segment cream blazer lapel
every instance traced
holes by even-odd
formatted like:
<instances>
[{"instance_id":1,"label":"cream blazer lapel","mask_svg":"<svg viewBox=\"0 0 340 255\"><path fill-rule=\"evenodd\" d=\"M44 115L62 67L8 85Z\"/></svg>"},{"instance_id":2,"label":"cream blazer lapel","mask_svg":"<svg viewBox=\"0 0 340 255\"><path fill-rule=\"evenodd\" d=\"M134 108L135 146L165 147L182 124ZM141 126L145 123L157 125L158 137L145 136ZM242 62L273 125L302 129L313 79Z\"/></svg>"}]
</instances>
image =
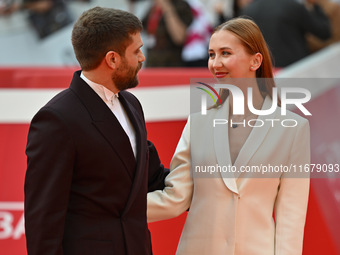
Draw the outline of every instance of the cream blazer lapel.
<instances>
[{"instance_id":1,"label":"cream blazer lapel","mask_svg":"<svg viewBox=\"0 0 340 255\"><path fill-rule=\"evenodd\" d=\"M230 155L229 142L228 129L228 125L216 125L216 127L212 127L214 134L214 146L218 165L223 167L224 166L228 167L233 165L232 164ZM221 176L226 186L234 193L238 194L238 190L234 174L228 171L221 171ZM220 119L224 120L229 118L229 99L227 99L222 106L218 111L216 111L215 119Z\"/></svg>"},{"instance_id":2,"label":"cream blazer lapel","mask_svg":"<svg viewBox=\"0 0 340 255\"><path fill-rule=\"evenodd\" d=\"M274 111L271 115L261 115L257 118L263 121L264 125L261 127L257 127L253 128L248 137L246 141L240 151L233 165L237 172L233 173L228 171L229 172L221 172L221 175L226 186L232 191L238 194L238 190L236 180L241 174L240 170L241 166L246 166L264 140L269 130L272 125L272 121L266 121L266 119L274 119L278 111ZM227 125L217 125L214 129L214 145L216 153L217 161L220 166L232 166L230 154L229 133L229 124ZM216 112L215 119L229 119L229 98L224 103L222 107ZM264 101L262 108L262 110L271 108L272 104L272 100L267 96ZM259 123L253 123L255 125Z\"/></svg>"},{"instance_id":3,"label":"cream blazer lapel","mask_svg":"<svg viewBox=\"0 0 340 255\"><path fill-rule=\"evenodd\" d=\"M260 145L262 144L272 125L272 121L266 121L266 119L274 119L278 111L274 111L271 115L258 115L258 119L263 121L264 125L260 127L253 127L253 128L241 149L233 165L239 170L242 166L246 166L250 160L256 152ZM272 101L268 95L265 99L261 109L263 110L271 108L272 104ZM239 171L235 174L235 178L241 177L241 172ZM251 123L254 125L260 125L257 123ZM275 122L274 125L278 125ZM281 119L276 119L279 120Z\"/></svg>"}]
</instances>

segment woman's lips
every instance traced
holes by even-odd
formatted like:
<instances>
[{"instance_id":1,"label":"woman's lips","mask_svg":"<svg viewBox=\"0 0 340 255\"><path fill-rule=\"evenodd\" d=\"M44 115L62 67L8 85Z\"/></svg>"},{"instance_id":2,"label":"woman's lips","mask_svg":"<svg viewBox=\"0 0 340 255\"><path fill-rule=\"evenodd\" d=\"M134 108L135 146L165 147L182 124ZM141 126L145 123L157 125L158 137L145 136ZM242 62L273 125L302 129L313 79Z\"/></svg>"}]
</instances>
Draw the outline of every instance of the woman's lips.
<instances>
[{"instance_id":1,"label":"woman's lips","mask_svg":"<svg viewBox=\"0 0 340 255\"><path fill-rule=\"evenodd\" d=\"M216 72L215 74L216 78L221 78L225 77L228 73L229 72Z\"/></svg>"}]
</instances>

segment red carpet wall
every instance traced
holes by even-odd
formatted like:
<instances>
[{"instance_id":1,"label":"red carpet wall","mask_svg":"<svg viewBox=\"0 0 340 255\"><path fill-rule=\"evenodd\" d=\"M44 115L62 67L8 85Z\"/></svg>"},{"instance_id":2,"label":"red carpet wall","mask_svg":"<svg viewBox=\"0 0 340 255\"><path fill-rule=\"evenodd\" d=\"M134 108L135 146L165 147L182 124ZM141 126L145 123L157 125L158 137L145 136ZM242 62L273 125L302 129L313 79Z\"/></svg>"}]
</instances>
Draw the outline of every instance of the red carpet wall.
<instances>
[{"instance_id":1,"label":"red carpet wall","mask_svg":"<svg viewBox=\"0 0 340 255\"><path fill-rule=\"evenodd\" d=\"M0 70L0 123L0 255L26 255L23 221L23 187L26 164L25 148L30 116L25 116L25 108L34 102L27 101L26 94L40 92L34 89L60 89L68 87L74 68L42 68L38 69L24 68L8 68ZM304 255L318 254L335 255L340 254L339 241L339 205L332 194L340 189L339 182L333 187L326 178L311 181L311 190L305 231L304 250ZM184 126L186 117L182 113L174 117L166 118L166 116L154 117L147 121L148 139L154 142L158 150L163 163L168 167L172 156ZM206 69L143 69L140 73L140 84L136 91L146 89L155 89L164 87L175 90L189 86L191 78L206 78L211 77ZM149 225L152 236L154 255L174 255L186 215L185 213L177 218L155 223ZM308 109L314 114L323 114L320 106L332 101L336 107L338 116L340 116L340 90L337 86L327 95L323 95L309 103ZM325 126L311 120L312 140L312 157L319 162L325 161L328 154L322 154L314 150L320 144L320 140L332 142L334 138L329 134L337 134L334 130L325 133L326 138L320 137L313 138L313 130L321 131ZM153 107L158 107L152 103L158 98L154 98L148 102L142 102L143 106L148 103ZM22 116L17 118L10 118L15 115ZM175 103L178 98L172 98ZM10 95L9 99L6 95Z\"/></svg>"}]
</instances>

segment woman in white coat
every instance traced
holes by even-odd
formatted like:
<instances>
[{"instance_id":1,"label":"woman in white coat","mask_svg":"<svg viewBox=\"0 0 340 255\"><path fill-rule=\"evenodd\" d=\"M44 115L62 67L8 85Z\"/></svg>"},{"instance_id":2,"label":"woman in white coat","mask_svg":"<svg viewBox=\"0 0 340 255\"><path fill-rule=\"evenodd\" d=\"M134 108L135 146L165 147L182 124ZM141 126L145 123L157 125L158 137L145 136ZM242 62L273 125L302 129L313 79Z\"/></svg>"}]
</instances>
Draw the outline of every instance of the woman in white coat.
<instances>
[{"instance_id":1,"label":"woman in white coat","mask_svg":"<svg viewBox=\"0 0 340 255\"><path fill-rule=\"evenodd\" d=\"M301 255L309 189L309 181L308 174L300 174L300 167L310 163L310 148L309 125L307 120L289 111L285 115L281 115L281 108L277 107L270 115L254 115L245 104L244 115L233 114L233 93L220 93L222 104L208 110L206 116L199 113L190 116L182 134L171 163L171 171L165 181L166 189L148 193L148 221L152 222L171 218L179 215L190 207L177 250L177 255ZM249 19L237 18L218 26L212 34L209 46L209 58L208 67L214 77L221 82L227 78L250 78L247 84L238 86L246 96L248 86L252 87L254 108L263 110L271 108L273 100L272 89L275 85L273 80L272 65L268 48L257 25ZM215 119L228 120L229 125L212 125ZM295 123L294 127L286 127L280 124L287 118ZM253 122L250 126L250 119L265 124L256 128ZM218 171L222 167L228 167L235 171ZM256 82L257 78L267 78L262 83ZM250 169L262 169L257 173L251 172ZM265 120L276 119L275 123Z\"/></svg>"}]
</instances>

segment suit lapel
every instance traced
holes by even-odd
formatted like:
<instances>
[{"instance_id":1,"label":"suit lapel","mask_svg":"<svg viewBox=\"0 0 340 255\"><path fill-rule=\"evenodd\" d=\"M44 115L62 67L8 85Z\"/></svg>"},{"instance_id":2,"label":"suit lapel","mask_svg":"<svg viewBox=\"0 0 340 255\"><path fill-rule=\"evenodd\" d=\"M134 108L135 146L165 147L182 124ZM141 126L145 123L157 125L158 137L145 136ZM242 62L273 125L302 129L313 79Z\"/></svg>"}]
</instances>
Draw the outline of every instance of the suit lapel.
<instances>
[{"instance_id":1,"label":"suit lapel","mask_svg":"<svg viewBox=\"0 0 340 255\"><path fill-rule=\"evenodd\" d=\"M262 115L258 116L258 119L263 121L264 125L260 127L254 127L250 133L244 144L241 149L234 163L236 169L240 169L241 166L246 166L264 140L272 124L270 121L266 121L266 119L275 119L276 112L275 110L273 114L267 115ZM262 109L269 109L272 105L272 101L268 95L264 101ZM235 179L239 177L241 173L235 173ZM278 124L274 122L274 126Z\"/></svg>"},{"instance_id":2,"label":"suit lapel","mask_svg":"<svg viewBox=\"0 0 340 255\"><path fill-rule=\"evenodd\" d=\"M228 131L228 125L217 125L213 128L214 134L214 144L216 155L217 160L219 166L232 166L232 164L230 155ZM237 185L233 173L229 171L221 171L221 175L226 186L233 192L238 193ZM229 99L227 99L222 106L222 108L216 111L215 119L229 119Z\"/></svg>"},{"instance_id":3,"label":"suit lapel","mask_svg":"<svg viewBox=\"0 0 340 255\"><path fill-rule=\"evenodd\" d=\"M120 93L119 98L135 130L137 147L137 162L136 166L135 175L132 186L130 194L129 199L124 209L124 213L123 214L127 212L130 208L134 201L139 191L144 179L145 174L148 174L145 170L146 163L146 159L145 155L148 153L145 151L146 145L146 140L147 140L145 128L144 120L141 119L140 115L133 106L126 98L123 93Z\"/></svg>"},{"instance_id":4,"label":"suit lapel","mask_svg":"<svg viewBox=\"0 0 340 255\"><path fill-rule=\"evenodd\" d=\"M238 171L241 166L246 166L264 140L272 124L271 122L266 121L266 119L275 119L277 111L269 115L261 116L257 117L264 122L263 127L253 128L248 137L246 141L242 147L238 155L234 164L234 166ZM214 129L214 145L216 153L217 161L220 166L231 166L230 147L228 133L229 128L229 124L227 125L217 125ZM240 176L240 172L233 173L229 172L223 172L222 170L221 174L224 182L227 187L233 192L238 193L238 189L236 179ZM227 99L220 110L216 112L215 119L229 119L229 99ZM263 104L262 109L269 109L272 104L272 100L267 96Z\"/></svg>"},{"instance_id":5,"label":"suit lapel","mask_svg":"<svg viewBox=\"0 0 340 255\"><path fill-rule=\"evenodd\" d=\"M76 93L80 99L87 109L93 121L93 124L107 141L126 167L127 172L132 180L134 175L134 171L136 163L130 143L129 139L119 122L112 112L103 101L86 83L79 77L80 73L79 71L74 74L72 82L71 81L70 89Z\"/></svg>"},{"instance_id":6,"label":"suit lapel","mask_svg":"<svg viewBox=\"0 0 340 255\"><path fill-rule=\"evenodd\" d=\"M124 164L129 175L133 180L134 176L135 168L136 163L130 143L130 141L128 137L116 118L113 115L114 119L113 120L99 121L93 121L93 123L99 131L106 139Z\"/></svg>"}]
</instances>

